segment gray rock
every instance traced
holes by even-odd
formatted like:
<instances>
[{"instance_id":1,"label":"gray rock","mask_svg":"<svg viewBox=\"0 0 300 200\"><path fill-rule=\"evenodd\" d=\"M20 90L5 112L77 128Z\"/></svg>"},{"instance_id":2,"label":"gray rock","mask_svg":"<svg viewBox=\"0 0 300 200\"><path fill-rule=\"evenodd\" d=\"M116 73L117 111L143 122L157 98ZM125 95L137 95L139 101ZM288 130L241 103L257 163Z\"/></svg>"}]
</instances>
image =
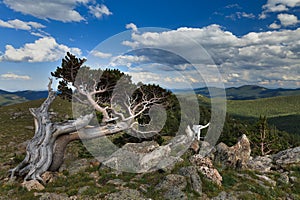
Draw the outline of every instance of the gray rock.
<instances>
[{"instance_id":1,"label":"gray rock","mask_svg":"<svg viewBox=\"0 0 300 200\"><path fill-rule=\"evenodd\" d=\"M67 168L69 172L70 175L73 175L89 167L89 162L88 160L84 158L85 159L80 159L75 161L70 164L69 168Z\"/></svg>"},{"instance_id":2,"label":"gray rock","mask_svg":"<svg viewBox=\"0 0 300 200\"><path fill-rule=\"evenodd\" d=\"M265 181L271 185L271 186L275 187L276 185L276 181L275 181L268 177L264 175L260 175L256 174L257 177L261 180Z\"/></svg>"},{"instance_id":3,"label":"gray rock","mask_svg":"<svg viewBox=\"0 0 300 200\"><path fill-rule=\"evenodd\" d=\"M123 171L132 172L142 173L152 171L159 169L169 170L173 168L176 163L183 160L179 158L171 155L171 145L159 146L156 142L152 141L147 141L140 143L129 143L125 144L122 148L113 153L108 159L103 162L106 166L119 170Z\"/></svg>"},{"instance_id":4,"label":"gray rock","mask_svg":"<svg viewBox=\"0 0 300 200\"><path fill-rule=\"evenodd\" d=\"M273 156L273 160L276 165L283 168L288 166L300 164L300 146L298 147L297 147L289 149L282 151L281 151Z\"/></svg>"},{"instance_id":5,"label":"gray rock","mask_svg":"<svg viewBox=\"0 0 300 200\"><path fill-rule=\"evenodd\" d=\"M83 194L84 192L90 188L90 186L86 186L79 188L79 189L77 193L79 195Z\"/></svg>"},{"instance_id":6,"label":"gray rock","mask_svg":"<svg viewBox=\"0 0 300 200\"><path fill-rule=\"evenodd\" d=\"M217 196L212 198L211 200L237 200L237 196L236 198L234 195L227 193L224 191L223 191Z\"/></svg>"},{"instance_id":7,"label":"gray rock","mask_svg":"<svg viewBox=\"0 0 300 200\"><path fill-rule=\"evenodd\" d=\"M225 165L226 166L236 169L247 168L247 166L250 156L251 151L249 139L247 138L245 134L243 134L235 146L229 147L223 143L218 144L216 148L215 157L215 161L219 162Z\"/></svg>"},{"instance_id":8,"label":"gray rock","mask_svg":"<svg viewBox=\"0 0 300 200\"><path fill-rule=\"evenodd\" d=\"M259 171L264 172L269 172L274 165L273 164L273 160L271 155L267 155L265 156L258 156L249 160L248 163L248 168L250 169Z\"/></svg>"},{"instance_id":9,"label":"gray rock","mask_svg":"<svg viewBox=\"0 0 300 200\"><path fill-rule=\"evenodd\" d=\"M39 200L70 200L73 198L69 198L68 195L63 193L64 194L60 194L45 192L47 193L36 193L33 195L37 196L41 196L39 198Z\"/></svg>"},{"instance_id":10,"label":"gray rock","mask_svg":"<svg viewBox=\"0 0 300 200\"><path fill-rule=\"evenodd\" d=\"M141 195L139 191L132 189L130 189L126 188L126 189L113 193L107 195L104 199L107 200L145 200L146 198Z\"/></svg>"},{"instance_id":11,"label":"gray rock","mask_svg":"<svg viewBox=\"0 0 300 200\"><path fill-rule=\"evenodd\" d=\"M181 175L175 174L170 174L165 177L164 177L163 181L158 184L155 188L157 190L172 190L173 188L177 188L181 190L185 188L186 188L187 184L185 177Z\"/></svg>"},{"instance_id":12,"label":"gray rock","mask_svg":"<svg viewBox=\"0 0 300 200\"><path fill-rule=\"evenodd\" d=\"M278 177L278 181L279 183L288 184L289 183L289 179L288 172L283 172L285 173L281 173L279 179Z\"/></svg>"},{"instance_id":13,"label":"gray rock","mask_svg":"<svg viewBox=\"0 0 300 200\"><path fill-rule=\"evenodd\" d=\"M179 174L184 176L188 178L188 181L192 187L192 188L197 194L201 195L202 193L202 182L200 177L197 171L196 167L192 166L187 166L189 167L184 167L179 170Z\"/></svg>"},{"instance_id":14,"label":"gray rock","mask_svg":"<svg viewBox=\"0 0 300 200\"><path fill-rule=\"evenodd\" d=\"M292 177L289 177L289 179L292 184L297 182L297 180L298 178L294 176L290 176Z\"/></svg>"},{"instance_id":15,"label":"gray rock","mask_svg":"<svg viewBox=\"0 0 300 200\"><path fill-rule=\"evenodd\" d=\"M183 192L178 188L174 188L169 190L164 194L164 198L168 200L186 200L188 199L185 193Z\"/></svg>"}]
</instances>

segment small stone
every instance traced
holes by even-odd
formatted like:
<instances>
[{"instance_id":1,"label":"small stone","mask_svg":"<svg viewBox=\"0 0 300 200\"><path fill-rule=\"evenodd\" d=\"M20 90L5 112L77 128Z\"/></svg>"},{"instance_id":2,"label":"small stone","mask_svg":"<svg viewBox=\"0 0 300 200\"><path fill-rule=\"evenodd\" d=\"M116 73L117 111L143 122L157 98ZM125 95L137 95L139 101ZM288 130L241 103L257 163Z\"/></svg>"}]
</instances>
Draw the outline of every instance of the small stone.
<instances>
[{"instance_id":1,"label":"small stone","mask_svg":"<svg viewBox=\"0 0 300 200\"><path fill-rule=\"evenodd\" d=\"M293 183L297 182L297 177L293 176L292 176L290 177L289 178L290 182Z\"/></svg>"},{"instance_id":2,"label":"small stone","mask_svg":"<svg viewBox=\"0 0 300 200\"><path fill-rule=\"evenodd\" d=\"M23 128L30 130L34 130L34 126L26 126Z\"/></svg>"},{"instance_id":3,"label":"small stone","mask_svg":"<svg viewBox=\"0 0 300 200\"><path fill-rule=\"evenodd\" d=\"M199 149L200 149L199 142L198 140L193 140L193 142L191 144L190 148L194 153L198 153Z\"/></svg>"},{"instance_id":4,"label":"small stone","mask_svg":"<svg viewBox=\"0 0 300 200\"><path fill-rule=\"evenodd\" d=\"M85 186L83 187L82 187L79 189L77 194L80 195L90 188L90 186Z\"/></svg>"},{"instance_id":5,"label":"small stone","mask_svg":"<svg viewBox=\"0 0 300 200\"><path fill-rule=\"evenodd\" d=\"M279 182L284 184L288 184L289 182L289 177L287 172L283 173L281 173L279 178L278 181Z\"/></svg>"},{"instance_id":6,"label":"small stone","mask_svg":"<svg viewBox=\"0 0 300 200\"><path fill-rule=\"evenodd\" d=\"M268 182L271 186L275 187L276 185L276 181L275 181L268 177L264 175L257 175L259 174L255 175L261 180Z\"/></svg>"},{"instance_id":7,"label":"small stone","mask_svg":"<svg viewBox=\"0 0 300 200\"><path fill-rule=\"evenodd\" d=\"M43 190L46 188L40 183L36 180L31 180L29 181L25 181L22 183L22 187L26 188L28 191L35 190L39 190L37 191Z\"/></svg>"},{"instance_id":8,"label":"small stone","mask_svg":"<svg viewBox=\"0 0 300 200\"><path fill-rule=\"evenodd\" d=\"M55 173L47 171L46 172L41 175L43 176L41 176L45 184L46 183L50 183L54 181L55 176L54 175Z\"/></svg>"}]
</instances>

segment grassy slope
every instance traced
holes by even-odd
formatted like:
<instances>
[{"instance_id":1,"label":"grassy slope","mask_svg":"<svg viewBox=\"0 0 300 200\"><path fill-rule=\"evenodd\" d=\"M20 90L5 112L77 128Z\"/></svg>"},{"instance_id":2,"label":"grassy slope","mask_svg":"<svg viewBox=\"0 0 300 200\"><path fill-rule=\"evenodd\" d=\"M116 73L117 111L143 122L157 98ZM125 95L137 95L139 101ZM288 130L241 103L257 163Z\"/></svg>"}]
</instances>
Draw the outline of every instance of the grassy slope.
<instances>
[{"instance_id":1,"label":"grassy slope","mask_svg":"<svg viewBox=\"0 0 300 200\"><path fill-rule=\"evenodd\" d=\"M28 101L28 100L23 97L17 96L18 95L8 94L1 94L0 97L0 106L4 106L9 105L20 103Z\"/></svg>"},{"instance_id":2,"label":"grassy slope","mask_svg":"<svg viewBox=\"0 0 300 200\"><path fill-rule=\"evenodd\" d=\"M148 187L147 192L142 194L146 197L154 199L161 199L164 193L154 190L155 186L169 173L177 173L181 166L191 165L184 156L185 162L177 165L173 171L165 173L155 172L139 175L127 173L122 173L117 176L113 170L105 168L100 168L93 166L89 166L78 173L70 175L65 169L53 183L48 183L44 192L65 193L70 196L78 194L78 189L88 185L88 189L81 195L90 199L97 196L95 199L103 198L107 194L119 190L115 185L109 183L110 180L119 179L125 182L125 187L136 189L143 185ZM0 185L0 195L5 199L39 199L33 195L35 191L28 192L20 186L22 179L12 184L7 183L5 179L7 176L7 170L20 162L23 155L16 155L17 149L17 145L31 138L33 134L33 130L28 129L28 126L33 126L33 122L32 117L27 108L40 106L43 100L38 100L4 107L0 107ZM295 183L291 188L289 185L278 185L274 190L270 190L253 181L251 178L243 178L248 176L255 178L255 172L226 170L219 166L219 170L224 180L221 188L202 177L203 191L210 197L215 196L223 190L230 192L234 191L240 194L240 199L267 199L279 197L284 197L289 193L293 193L299 195L299 182ZM56 99L53 105L54 111L59 112L58 118L64 118L67 113L71 117L71 106L68 102ZM190 199L199 199L200 197L194 194L188 186L185 190ZM77 145L68 148L68 151L72 151L72 155L76 155L76 151L79 150ZM99 180L92 178L91 173L99 174L100 178ZM74 165L79 158L76 157L75 159L69 162ZM299 170L297 168L295 176L299 177ZM274 172L275 177L281 174ZM10 118L17 116L14 120ZM204 99L208 103L209 99ZM67 166L67 170L71 166Z\"/></svg>"},{"instance_id":3,"label":"grassy slope","mask_svg":"<svg viewBox=\"0 0 300 200\"><path fill-rule=\"evenodd\" d=\"M228 110L229 113L242 116L257 117L261 115L265 115L270 118L273 117L283 116L290 115L299 115L300 113L300 96L288 96L286 97L280 97L266 98L254 100L230 100L227 102Z\"/></svg>"},{"instance_id":4,"label":"grassy slope","mask_svg":"<svg viewBox=\"0 0 300 200\"><path fill-rule=\"evenodd\" d=\"M278 129L286 131L292 133L300 134L300 126L299 122L300 116L300 96L288 96L284 97L280 97L266 98L254 100L229 100L227 103L227 112L232 115L244 118L255 119L259 118L259 116L265 116L269 119L269 123L276 125Z\"/></svg>"}]
</instances>

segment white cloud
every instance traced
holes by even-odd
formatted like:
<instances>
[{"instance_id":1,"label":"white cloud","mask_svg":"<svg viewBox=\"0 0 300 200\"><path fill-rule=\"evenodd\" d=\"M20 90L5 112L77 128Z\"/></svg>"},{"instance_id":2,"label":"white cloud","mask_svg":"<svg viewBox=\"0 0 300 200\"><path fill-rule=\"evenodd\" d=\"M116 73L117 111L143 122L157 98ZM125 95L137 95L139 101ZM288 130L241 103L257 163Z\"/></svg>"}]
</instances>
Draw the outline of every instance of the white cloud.
<instances>
[{"instance_id":1,"label":"white cloud","mask_svg":"<svg viewBox=\"0 0 300 200\"><path fill-rule=\"evenodd\" d=\"M105 53L95 50L94 49L91 53L93 56L101 58L110 58L112 55L113 54Z\"/></svg>"},{"instance_id":2,"label":"white cloud","mask_svg":"<svg viewBox=\"0 0 300 200\"><path fill-rule=\"evenodd\" d=\"M89 12L95 16L97 18L101 18L105 15L108 16L114 14L107 8L108 7L102 4L101 5L97 4L98 5L92 6L87 7L89 8Z\"/></svg>"},{"instance_id":3,"label":"white cloud","mask_svg":"<svg viewBox=\"0 0 300 200\"><path fill-rule=\"evenodd\" d=\"M262 8L266 11L264 12L280 12L289 10L289 8L293 8L299 6L300 6L300 0L268 0L266 4L262 6L264 7Z\"/></svg>"},{"instance_id":4,"label":"white cloud","mask_svg":"<svg viewBox=\"0 0 300 200\"><path fill-rule=\"evenodd\" d=\"M237 12L228 16L225 17L227 18L231 18L229 19L235 20L245 18L253 19L257 17L252 13L241 12Z\"/></svg>"},{"instance_id":5,"label":"white cloud","mask_svg":"<svg viewBox=\"0 0 300 200\"><path fill-rule=\"evenodd\" d=\"M7 73L5 74L1 74L0 76L2 80L31 80L31 77L27 75L19 75L12 73Z\"/></svg>"},{"instance_id":6,"label":"white cloud","mask_svg":"<svg viewBox=\"0 0 300 200\"><path fill-rule=\"evenodd\" d=\"M77 6L84 5L95 17L100 18L104 15L110 15L112 14L106 6L102 4L96 4L96 1L92 0L3 0L4 4L15 11L34 16L41 19L51 19L64 22L77 22L81 21L86 20L76 9Z\"/></svg>"},{"instance_id":7,"label":"white cloud","mask_svg":"<svg viewBox=\"0 0 300 200\"><path fill-rule=\"evenodd\" d=\"M271 24L270 23L269 28L273 29L277 29L281 28L281 26L275 22Z\"/></svg>"},{"instance_id":8,"label":"white cloud","mask_svg":"<svg viewBox=\"0 0 300 200\"><path fill-rule=\"evenodd\" d=\"M131 29L135 32L137 32L138 31L137 26L133 23L128 23L130 24L126 24L126 29Z\"/></svg>"},{"instance_id":9,"label":"white cloud","mask_svg":"<svg viewBox=\"0 0 300 200\"><path fill-rule=\"evenodd\" d=\"M261 13L259 18L262 19L264 19L268 17L268 15L267 13L281 12L288 11L292 8L299 7L300 5L300 0L268 0L266 4L261 8L263 8L263 12Z\"/></svg>"},{"instance_id":10,"label":"white cloud","mask_svg":"<svg viewBox=\"0 0 300 200\"><path fill-rule=\"evenodd\" d=\"M0 56L0 61L19 62L49 62L58 60L62 57L63 57L65 53L69 51L77 55L81 55L81 50L77 48L73 48L67 47L68 46L62 44L58 44L54 38L50 37L45 37L37 40L33 43L28 43L23 46L24 47L19 48L15 48L11 45L6 45L6 49L3 55Z\"/></svg>"},{"instance_id":11,"label":"white cloud","mask_svg":"<svg viewBox=\"0 0 300 200\"><path fill-rule=\"evenodd\" d=\"M17 29L24 30L30 31L28 30L36 29L45 28L45 26L39 23L35 22L25 22L18 19L11 20L5 21L4 21L0 19L0 25L1 27Z\"/></svg>"},{"instance_id":12,"label":"white cloud","mask_svg":"<svg viewBox=\"0 0 300 200\"><path fill-rule=\"evenodd\" d=\"M128 55L118 55L120 56L113 57L109 65L113 67L118 66L125 66L130 67L135 63L140 63L145 62L149 60L146 56L142 56Z\"/></svg>"},{"instance_id":13,"label":"white cloud","mask_svg":"<svg viewBox=\"0 0 300 200\"><path fill-rule=\"evenodd\" d=\"M154 32L132 33L131 40L122 43L134 48L141 48L172 49L179 55L188 55L188 57L194 59L192 62L197 63L200 55L193 46L201 44L213 59L220 67L221 74L227 79L228 84L256 84L270 79L270 84L285 85L285 84L296 85L294 78L287 81L288 77L294 77L293 74L299 74L300 62L300 28L293 30L286 30L262 32L252 32L240 37L239 37L228 31L223 30L219 25L213 25L201 28L188 28L184 27L173 30L162 32ZM206 68L202 73L210 69Z\"/></svg>"},{"instance_id":14,"label":"white cloud","mask_svg":"<svg viewBox=\"0 0 300 200\"><path fill-rule=\"evenodd\" d=\"M278 14L278 16L277 16L283 26L288 26L297 25L295 24L299 23L299 21L297 17L297 16L290 14Z\"/></svg>"}]
</instances>

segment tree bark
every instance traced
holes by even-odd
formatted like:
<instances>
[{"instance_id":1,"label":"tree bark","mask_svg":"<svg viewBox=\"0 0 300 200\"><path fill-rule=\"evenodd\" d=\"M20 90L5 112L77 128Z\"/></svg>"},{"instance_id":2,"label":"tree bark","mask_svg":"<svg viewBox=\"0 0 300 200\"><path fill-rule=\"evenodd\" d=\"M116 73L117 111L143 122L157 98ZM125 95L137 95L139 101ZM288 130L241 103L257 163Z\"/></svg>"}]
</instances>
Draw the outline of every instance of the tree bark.
<instances>
[{"instance_id":1,"label":"tree bark","mask_svg":"<svg viewBox=\"0 0 300 200\"><path fill-rule=\"evenodd\" d=\"M48 91L49 93L47 98L42 104L39 108L31 108L30 111L34 118L35 131L35 135L29 142L26 149L26 156L24 160L18 165L14 168L10 170L12 179L16 174L20 176L25 176L24 180L37 180L43 182L41 175L46 171L50 169L57 170L63 161L63 157L64 151L68 143L73 140L79 139L78 134L69 134L76 132L76 130L86 126L92 118L94 116L92 114L82 117L74 121L69 121L65 123L59 124L51 122L50 117L48 111L49 107L56 97L56 93L51 88L52 81L50 78L50 82L48 86Z\"/></svg>"}]
</instances>

